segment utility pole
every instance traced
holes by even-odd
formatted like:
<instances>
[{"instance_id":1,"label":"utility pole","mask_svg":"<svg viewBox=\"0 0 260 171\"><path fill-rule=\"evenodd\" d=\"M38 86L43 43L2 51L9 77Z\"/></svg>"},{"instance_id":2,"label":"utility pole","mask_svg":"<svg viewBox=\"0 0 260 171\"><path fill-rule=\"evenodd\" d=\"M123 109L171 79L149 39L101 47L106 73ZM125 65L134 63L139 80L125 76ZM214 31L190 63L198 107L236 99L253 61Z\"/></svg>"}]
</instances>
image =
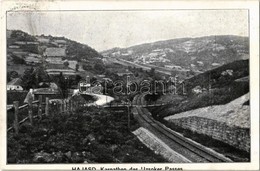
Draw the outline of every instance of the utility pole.
<instances>
[{"instance_id":1,"label":"utility pole","mask_svg":"<svg viewBox=\"0 0 260 171\"><path fill-rule=\"evenodd\" d=\"M129 112L130 104L130 100L128 99L127 98L128 102L127 108L128 112L128 128L130 131L130 110Z\"/></svg>"}]
</instances>

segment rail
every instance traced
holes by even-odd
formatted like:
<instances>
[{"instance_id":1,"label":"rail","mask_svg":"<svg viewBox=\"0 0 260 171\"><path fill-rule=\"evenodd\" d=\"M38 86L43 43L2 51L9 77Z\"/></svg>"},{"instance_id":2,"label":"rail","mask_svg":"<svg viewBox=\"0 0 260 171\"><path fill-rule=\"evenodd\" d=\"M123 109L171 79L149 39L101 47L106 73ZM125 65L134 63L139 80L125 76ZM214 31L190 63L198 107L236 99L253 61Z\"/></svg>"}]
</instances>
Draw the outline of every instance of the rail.
<instances>
[{"instance_id":1,"label":"rail","mask_svg":"<svg viewBox=\"0 0 260 171\"><path fill-rule=\"evenodd\" d=\"M138 104L134 102L130 103L114 103L114 102L103 106L103 107L108 108L115 108L119 107L117 108L124 107L154 107L165 106L173 103L171 102L165 102L157 103L159 102L152 103Z\"/></svg>"},{"instance_id":2,"label":"rail","mask_svg":"<svg viewBox=\"0 0 260 171\"><path fill-rule=\"evenodd\" d=\"M162 135L172 142L171 145L175 144L174 145L176 151L181 153L185 155L186 156L190 157L189 159L194 161L201 162L231 162L233 161L220 154L214 151L209 149L202 145L190 140L186 138L174 131L170 129L161 123L152 118L152 116L150 112L145 108L139 107L134 108L137 113L136 113L139 118L162 136ZM134 98L134 102L137 103L142 103L144 95L139 95Z\"/></svg>"}]
</instances>

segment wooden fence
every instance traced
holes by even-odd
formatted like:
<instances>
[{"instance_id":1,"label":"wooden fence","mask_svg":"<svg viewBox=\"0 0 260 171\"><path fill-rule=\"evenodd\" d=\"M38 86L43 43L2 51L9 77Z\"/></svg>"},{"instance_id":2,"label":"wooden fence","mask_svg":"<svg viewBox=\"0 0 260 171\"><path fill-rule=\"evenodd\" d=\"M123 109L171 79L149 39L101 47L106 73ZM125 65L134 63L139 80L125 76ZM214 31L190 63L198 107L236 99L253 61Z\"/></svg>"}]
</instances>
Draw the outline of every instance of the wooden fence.
<instances>
[{"instance_id":1,"label":"wooden fence","mask_svg":"<svg viewBox=\"0 0 260 171\"><path fill-rule=\"evenodd\" d=\"M30 124L33 125L33 122L35 118L40 118L41 120L42 116L53 117L55 113L70 112L75 112L77 109L86 105L85 103L76 101L69 99L52 99L50 100L47 96L44 103L43 100L42 95L39 95L39 99L36 101L32 101L27 104L20 106L19 105L19 101L15 101L13 102L13 106L8 108L7 111L9 111L13 110L14 117L13 121L12 126L7 129L8 132L12 130L14 130L15 134L18 134L20 125L29 120ZM19 116L20 112L25 109L27 109L27 116L19 121ZM33 106L35 107L36 105L37 109L37 112L33 112Z\"/></svg>"},{"instance_id":2,"label":"wooden fence","mask_svg":"<svg viewBox=\"0 0 260 171\"><path fill-rule=\"evenodd\" d=\"M30 124L33 125L34 119L37 118L42 119L42 116L51 117L53 117L55 113L70 112L74 112L78 109L82 107L88 106L89 105L85 103L80 101L76 101L70 98L71 99L51 99L50 101L49 97L45 97L45 102L43 102L43 98L40 94L39 97L37 101L32 101L27 104L20 106L19 105L19 101L14 101L12 106L7 109L7 111L9 111L13 110L13 115L14 115L13 119L12 126L7 129L8 132L12 130L14 130L15 134L18 134L20 125L29 120ZM108 108L127 107L132 107L136 106L147 107L161 106L169 104L170 103L150 103L146 102L146 103L142 102L142 104L124 103L115 103L113 102L103 106L104 107ZM19 114L21 114L21 111L25 109L27 109L26 114L25 112L26 117L22 118L19 122ZM37 111L33 111L33 107L37 107Z\"/></svg>"}]
</instances>

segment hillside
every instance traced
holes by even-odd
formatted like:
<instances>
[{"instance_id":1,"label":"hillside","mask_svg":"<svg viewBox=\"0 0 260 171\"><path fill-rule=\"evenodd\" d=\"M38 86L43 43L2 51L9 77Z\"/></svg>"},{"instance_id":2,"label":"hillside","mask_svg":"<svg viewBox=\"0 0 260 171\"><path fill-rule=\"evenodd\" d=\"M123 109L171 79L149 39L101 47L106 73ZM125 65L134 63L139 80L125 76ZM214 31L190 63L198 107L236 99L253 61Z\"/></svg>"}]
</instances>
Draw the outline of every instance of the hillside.
<instances>
[{"instance_id":1,"label":"hillside","mask_svg":"<svg viewBox=\"0 0 260 171\"><path fill-rule=\"evenodd\" d=\"M152 111L155 117L159 119L182 112L188 111L190 110L208 106L226 104L231 101L249 92L249 60L242 60L236 61L222 66L198 75L184 81L186 96L181 96L181 98L177 96L170 94L160 97L160 101L164 99L167 100L171 99L172 104L167 105L159 108Z\"/></svg>"},{"instance_id":2,"label":"hillside","mask_svg":"<svg viewBox=\"0 0 260 171\"><path fill-rule=\"evenodd\" d=\"M19 30L7 30L7 59L8 71L15 71L20 74L21 74L28 68L32 66L37 66L41 64L45 61L51 64L56 64L63 65L66 59L71 65L71 68L76 70L76 65L75 63L79 62L79 69L83 72L83 65L86 64L93 66L87 69L95 72L94 64L98 63L103 66L102 58L104 58L95 50L87 45L79 43L75 41L68 39L64 37L57 37L41 35L34 36Z\"/></svg>"},{"instance_id":3,"label":"hillside","mask_svg":"<svg viewBox=\"0 0 260 171\"><path fill-rule=\"evenodd\" d=\"M205 71L222 65L228 63L232 62L236 60L245 59L249 59L249 43L248 37L242 37L236 36L227 35L223 36L212 36L196 38L189 38L175 39L143 44L134 46L127 48L115 48L101 52L104 57L113 57L123 59L134 62L142 64L150 64L154 65L178 70L201 71Z\"/></svg>"},{"instance_id":4,"label":"hillside","mask_svg":"<svg viewBox=\"0 0 260 171\"><path fill-rule=\"evenodd\" d=\"M246 128L250 128L250 116L249 107L248 105L244 105L249 99L249 93L246 94L234 100L227 104L223 105L216 105L197 109L184 112L174 115L166 117L165 120L177 119L187 117L191 117L195 116L200 117L211 119L221 122L228 124L226 125L241 127Z\"/></svg>"}]
</instances>

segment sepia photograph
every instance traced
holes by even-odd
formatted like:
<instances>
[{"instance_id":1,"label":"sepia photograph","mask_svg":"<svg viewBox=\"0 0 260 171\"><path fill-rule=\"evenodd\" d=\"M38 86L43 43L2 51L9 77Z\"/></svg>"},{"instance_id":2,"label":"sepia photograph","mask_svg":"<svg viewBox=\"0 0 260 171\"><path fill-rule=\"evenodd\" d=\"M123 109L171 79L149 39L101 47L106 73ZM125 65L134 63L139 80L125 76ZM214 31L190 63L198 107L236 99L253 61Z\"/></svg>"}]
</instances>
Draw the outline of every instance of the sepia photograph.
<instances>
[{"instance_id":1,"label":"sepia photograph","mask_svg":"<svg viewBox=\"0 0 260 171\"><path fill-rule=\"evenodd\" d=\"M14 10L6 11L6 23L5 36L6 50L4 58L6 62L5 79L6 108L2 114L6 115L5 126L5 142L6 164L11 166L37 164L37 165L70 164L69 170L183 170L183 166L170 164L229 163L251 164L252 160L252 128L251 87L250 83L252 76L250 71L252 54L250 52L250 9L120 9L94 10ZM118 164L164 164L163 168L152 165L132 165L128 168ZM92 167L88 164L114 164L108 166Z\"/></svg>"}]
</instances>

